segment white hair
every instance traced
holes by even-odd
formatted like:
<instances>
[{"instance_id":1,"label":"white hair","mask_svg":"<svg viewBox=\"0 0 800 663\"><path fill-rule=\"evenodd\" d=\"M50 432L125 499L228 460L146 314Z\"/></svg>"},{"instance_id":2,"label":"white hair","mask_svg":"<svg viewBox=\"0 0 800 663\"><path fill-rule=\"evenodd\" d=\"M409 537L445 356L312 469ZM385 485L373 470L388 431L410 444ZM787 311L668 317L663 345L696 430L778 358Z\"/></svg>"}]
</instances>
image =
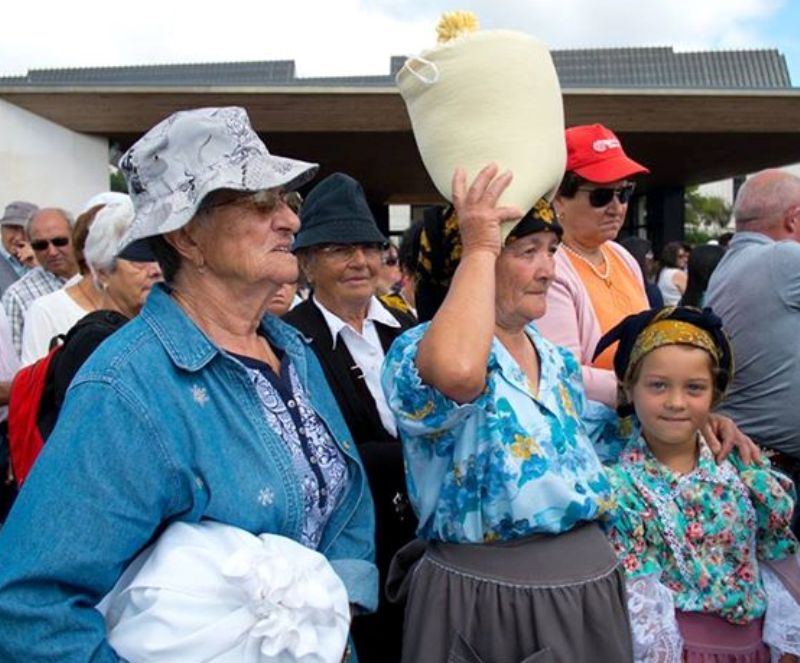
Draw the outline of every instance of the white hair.
<instances>
[{"instance_id":1,"label":"white hair","mask_svg":"<svg viewBox=\"0 0 800 663\"><path fill-rule=\"evenodd\" d=\"M120 203L124 204L124 200L130 200L129 195L118 192L106 191L92 196L85 204L78 215L79 216L89 211L93 208L100 205L107 206Z\"/></svg>"},{"instance_id":2,"label":"white hair","mask_svg":"<svg viewBox=\"0 0 800 663\"><path fill-rule=\"evenodd\" d=\"M84 257L95 279L99 270L111 271L115 269L117 255L124 247L122 241L134 220L134 209L133 204L129 196L120 193L113 201L104 204L103 208L98 211L90 227L86 240L84 250Z\"/></svg>"}]
</instances>

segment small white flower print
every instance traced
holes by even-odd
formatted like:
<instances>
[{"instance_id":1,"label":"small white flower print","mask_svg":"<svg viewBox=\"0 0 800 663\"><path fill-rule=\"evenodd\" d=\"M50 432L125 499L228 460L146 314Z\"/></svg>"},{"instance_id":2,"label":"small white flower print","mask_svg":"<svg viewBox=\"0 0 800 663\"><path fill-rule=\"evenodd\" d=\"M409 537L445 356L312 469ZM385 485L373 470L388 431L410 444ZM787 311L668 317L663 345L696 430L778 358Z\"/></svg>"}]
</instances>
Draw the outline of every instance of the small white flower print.
<instances>
[{"instance_id":1,"label":"small white flower print","mask_svg":"<svg viewBox=\"0 0 800 663\"><path fill-rule=\"evenodd\" d=\"M272 489L268 487L264 487L266 488L261 489L258 496L258 502L263 506L268 506L273 504L274 500L274 493Z\"/></svg>"},{"instance_id":2,"label":"small white flower print","mask_svg":"<svg viewBox=\"0 0 800 663\"><path fill-rule=\"evenodd\" d=\"M203 406L207 403L209 399L207 391L205 387L195 384L190 389L192 397L199 405Z\"/></svg>"}]
</instances>

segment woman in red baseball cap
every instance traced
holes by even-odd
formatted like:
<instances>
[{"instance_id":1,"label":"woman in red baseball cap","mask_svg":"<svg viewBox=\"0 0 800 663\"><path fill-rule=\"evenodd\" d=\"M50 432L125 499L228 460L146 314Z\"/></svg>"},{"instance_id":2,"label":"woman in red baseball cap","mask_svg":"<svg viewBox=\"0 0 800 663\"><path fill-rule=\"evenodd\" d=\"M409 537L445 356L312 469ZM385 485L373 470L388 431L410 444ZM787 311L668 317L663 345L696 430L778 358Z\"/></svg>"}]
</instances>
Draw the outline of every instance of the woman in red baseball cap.
<instances>
[{"instance_id":1,"label":"woman in red baseball cap","mask_svg":"<svg viewBox=\"0 0 800 663\"><path fill-rule=\"evenodd\" d=\"M567 154L566 172L554 201L564 232L561 247L556 255L556 278L548 293L546 314L536 324L549 340L569 348L580 359L587 398L615 407L616 385L612 364L615 346L593 360L594 350L600 337L627 316L649 308L641 272L634 258L621 246L614 241L623 224L635 185L632 178L650 171L626 155L617 136L602 124L569 127L566 132Z\"/></svg>"}]
</instances>

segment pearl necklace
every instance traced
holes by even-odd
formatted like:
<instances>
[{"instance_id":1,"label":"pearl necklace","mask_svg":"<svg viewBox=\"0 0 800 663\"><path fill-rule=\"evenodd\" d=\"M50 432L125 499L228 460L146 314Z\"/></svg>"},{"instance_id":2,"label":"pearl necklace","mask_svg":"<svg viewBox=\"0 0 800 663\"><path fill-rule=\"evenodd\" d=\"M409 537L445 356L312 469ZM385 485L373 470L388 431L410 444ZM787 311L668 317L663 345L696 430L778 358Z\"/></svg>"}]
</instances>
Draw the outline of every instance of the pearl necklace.
<instances>
[{"instance_id":1,"label":"pearl necklace","mask_svg":"<svg viewBox=\"0 0 800 663\"><path fill-rule=\"evenodd\" d=\"M608 281L611 270L611 265L604 252L600 250L601 255L603 259L604 268L602 272L581 252L571 247L562 241L560 245L563 248L568 252L583 262L588 265L592 272L599 278L604 281Z\"/></svg>"}]
</instances>

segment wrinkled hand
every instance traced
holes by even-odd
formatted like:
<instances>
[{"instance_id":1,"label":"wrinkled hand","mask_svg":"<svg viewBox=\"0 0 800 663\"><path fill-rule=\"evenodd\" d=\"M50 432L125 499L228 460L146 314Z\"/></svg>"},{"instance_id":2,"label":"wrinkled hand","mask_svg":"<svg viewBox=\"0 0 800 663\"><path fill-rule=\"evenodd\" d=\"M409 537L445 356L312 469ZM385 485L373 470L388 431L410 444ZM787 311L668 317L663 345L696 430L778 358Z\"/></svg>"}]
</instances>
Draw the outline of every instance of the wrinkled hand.
<instances>
[{"instance_id":1,"label":"wrinkled hand","mask_svg":"<svg viewBox=\"0 0 800 663\"><path fill-rule=\"evenodd\" d=\"M502 248L500 226L503 221L509 221L521 218L524 214L520 210L510 207L496 207L499 198L512 181L513 176L510 170L498 175L499 168L495 163L482 168L468 189L466 183L466 174L462 168L457 168L453 176L452 187L453 203L458 220L464 254L475 251L489 251L498 256Z\"/></svg>"},{"instance_id":2,"label":"wrinkled hand","mask_svg":"<svg viewBox=\"0 0 800 663\"><path fill-rule=\"evenodd\" d=\"M742 432L730 418L717 414L711 414L707 423L701 431L718 463L722 461L736 448L743 463L750 464L760 459L760 452L758 446L746 435Z\"/></svg>"},{"instance_id":3,"label":"wrinkled hand","mask_svg":"<svg viewBox=\"0 0 800 663\"><path fill-rule=\"evenodd\" d=\"M15 243L12 247L12 254L16 257L19 262L28 267L35 267L37 263L36 258L30 243L23 241Z\"/></svg>"}]
</instances>

